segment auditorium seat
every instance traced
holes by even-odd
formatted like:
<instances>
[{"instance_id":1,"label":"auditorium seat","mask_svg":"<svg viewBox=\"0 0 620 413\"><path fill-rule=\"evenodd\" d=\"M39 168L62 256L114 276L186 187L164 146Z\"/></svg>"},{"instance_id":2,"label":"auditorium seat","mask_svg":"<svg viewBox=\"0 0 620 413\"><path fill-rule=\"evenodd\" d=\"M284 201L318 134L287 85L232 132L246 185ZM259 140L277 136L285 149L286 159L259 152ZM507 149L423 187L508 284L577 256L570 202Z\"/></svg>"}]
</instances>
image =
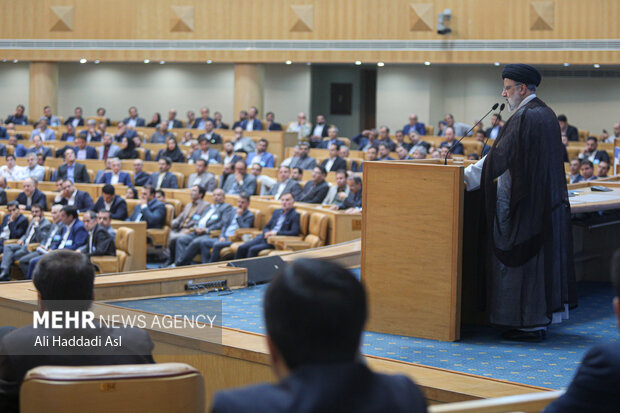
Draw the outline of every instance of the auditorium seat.
<instances>
[{"instance_id":1,"label":"auditorium seat","mask_svg":"<svg viewBox=\"0 0 620 413\"><path fill-rule=\"evenodd\" d=\"M58 366L43 366L32 369L26 375L20 391L20 412L25 413L74 413L87 411L91 413L107 412L124 413L174 413L203 413L205 409L204 379L196 369L184 363L162 363L156 364L95 366L72 367Z\"/></svg>"},{"instance_id":2,"label":"auditorium seat","mask_svg":"<svg viewBox=\"0 0 620 413\"><path fill-rule=\"evenodd\" d=\"M436 404L428 407L429 413L488 413L511 412L540 412L549 404L563 394L563 391L548 391L535 393L493 398L441 404Z\"/></svg>"},{"instance_id":3,"label":"auditorium seat","mask_svg":"<svg viewBox=\"0 0 620 413\"><path fill-rule=\"evenodd\" d=\"M586 140L590 135L588 130L578 130L578 138L580 142L585 142Z\"/></svg>"},{"instance_id":4,"label":"auditorium seat","mask_svg":"<svg viewBox=\"0 0 620 413\"><path fill-rule=\"evenodd\" d=\"M269 241L277 248L269 253L269 255L276 255L281 253L325 246L327 242L328 219L327 215L320 213L312 213L309 223L307 235L301 240L296 237L288 237L282 236L270 237Z\"/></svg>"},{"instance_id":5,"label":"auditorium seat","mask_svg":"<svg viewBox=\"0 0 620 413\"><path fill-rule=\"evenodd\" d=\"M252 238L261 233L264 227L270 218L272 213L278 207L274 206L270 206L268 210L270 215L266 216L260 209L248 208L254 215L254 226L251 228L239 228L229 240L234 243L229 247L223 248L220 252L221 261L229 260L233 258L238 248L243 242L243 235L249 234Z\"/></svg>"},{"instance_id":6,"label":"auditorium seat","mask_svg":"<svg viewBox=\"0 0 620 413\"><path fill-rule=\"evenodd\" d=\"M134 242L135 232L133 229L126 227L119 227L116 232L116 238L115 242L116 250L116 256L95 256L91 257L91 262L96 265L98 270L97 273L114 273L127 271L131 268L132 258L135 253L134 248Z\"/></svg>"},{"instance_id":7,"label":"auditorium seat","mask_svg":"<svg viewBox=\"0 0 620 413\"><path fill-rule=\"evenodd\" d=\"M167 197L166 202L171 204L173 206L174 210L174 214L173 218L178 216L180 215L182 211L184 206L182 202L180 200L172 198L168 198Z\"/></svg>"},{"instance_id":8,"label":"auditorium seat","mask_svg":"<svg viewBox=\"0 0 620 413\"><path fill-rule=\"evenodd\" d=\"M161 229L147 229L147 242L150 247L159 248L164 248L168 246L169 236L174 215L174 208L171 204L165 203L166 210L166 214L164 224Z\"/></svg>"}]
</instances>

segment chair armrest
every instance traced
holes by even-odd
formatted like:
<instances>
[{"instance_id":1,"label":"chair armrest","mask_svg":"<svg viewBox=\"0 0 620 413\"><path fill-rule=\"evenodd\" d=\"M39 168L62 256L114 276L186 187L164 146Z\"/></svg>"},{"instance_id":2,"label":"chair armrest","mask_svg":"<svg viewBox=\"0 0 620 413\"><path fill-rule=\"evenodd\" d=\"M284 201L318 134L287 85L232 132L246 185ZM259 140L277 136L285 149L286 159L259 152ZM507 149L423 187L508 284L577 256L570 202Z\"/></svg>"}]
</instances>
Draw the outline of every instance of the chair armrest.
<instances>
[{"instance_id":1,"label":"chair armrest","mask_svg":"<svg viewBox=\"0 0 620 413\"><path fill-rule=\"evenodd\" d=\"M289 241L281 240L283 241L279 241L275 244L277 250L289 250L296 251L303 250L311 248L311 243L304 241Z\"/></svg>"},{"instance_id":2,"label":"chair armrest","mask_svg":"<svg viewBox=\"0 0 620 413\"><path fill-rule=\"evenodd\" d=\"M32 243L28 244L28 251L30 251L31 252L36 250L40 245L40 243Z\"/></svg>"},{"instance_id":3,"label":"chair armrest","mask_svg":"<svg viewBox=\"0 0 620 413\"><path fill-rule=\"evenodd\" d=\"M101 273L114 273L119 272L119 258L115 256L91 256L91 262L98 267Z\"/></svg>"},{"instance_id":4,"label":"chair armrest","mask_svg":"<svg viewBox=\"0 0 620 413\"><path fill-rule=\"evenodd\" d=\"M211 230L209 234L211 236L209 237L215 238L220 236L221 232L221 230Z\"/></svg>"},{"instance_id":5,"label":"chair armrest","mask_svg":"<svg viewBox=\"0 0 620 413\"><path fill-rule=\"evenodd\" d=\"M275 236L270 236L267 240L267 242L273 245L277 245L275 244L279 242L296 241L303 241L303 238L300 236L293 236L273 235Z\"/></svg>"},{"instance_id":6,"label":"chair armrest","mask_svg":"<svg viewBox=\"0 0 620 413\"><path fill-rule=\"evenodd\" d=\"M4 245L15 244L17 243L18 239L9 239L4 241Z\"/></svg>"},{"instance_id":7,"label":"chair armrest","mask_svg":"<svg viewBox=\"0 0 620 413\"><path fill-rule=\"evenodd\" d=\"M252 236L252 237L256 237L256 236L261 234L262 232L261 230L254 228L239 228L231 238L230 236L230 241L242 241L242 236L248 234Z\"/></svg>"}]
</instances>

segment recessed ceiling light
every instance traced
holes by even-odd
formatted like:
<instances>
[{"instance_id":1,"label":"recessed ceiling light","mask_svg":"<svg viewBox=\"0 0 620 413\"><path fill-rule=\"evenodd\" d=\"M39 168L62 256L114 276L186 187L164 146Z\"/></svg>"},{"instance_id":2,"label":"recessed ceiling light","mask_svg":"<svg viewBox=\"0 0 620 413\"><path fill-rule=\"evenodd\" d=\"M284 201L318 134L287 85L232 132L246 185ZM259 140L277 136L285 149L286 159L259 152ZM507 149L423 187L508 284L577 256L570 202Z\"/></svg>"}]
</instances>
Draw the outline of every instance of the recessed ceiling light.
<instances>
[{"instance_id":1,"label":"recessed ceiling light","mask_svg":"<svg viewBox=\"0 0 620 413\"><path fill-rule=\"evenodd\" d=\"M158 63L162 65L165 64L165 60L164 62L163 60Z\"/></svg>"},{"instance_id":2,"label":"recessed ceiling light","mask_svg":"<svg viewBox=\"0 0 620 413\"><path fill-rule=\"evenodd\" d=\"M144 63L146 64L150 63L150 60L148 59L144 59Z\"/></svg>"},{"instance_id":3,"label":"recessed ceiling light","mask_svg":"<svg viewBox=\"0 0 620 413\"><path fill-rule=\"evenodd\" d=\"M311 66L312 64L312 62L307 62L306 64L307 66Z\"/></svg>"},{"instance_id":4,"label":"recessed ceiling light","mask_svg":"<svg viewBox=\"0 0 620 413\"><path fill-rule=\"evenodd\" d=\"M212 60L207 60L206 63L209 64L213 63Z\"/></svg>"},{"instance_id":5,"label":"recessed ceiling light","mask_svg":"<svg viewBox=\"0 0 620 413\"><path fill-rule=\"evenodd\" d=\"M285 60L285 64L290 65L292 64L292 61L291 60L287 60L286 62Z\"/></svg>"},{"instance_id":6,"label":"recessed ceiling light","mask_svg":"<svg viewBox=\"0 0 620 413\"><path fill-rule=\"evenodd\" d=\"M500 66L500 62L494 62L494 64L493 62L494 66Z\"/></svg>"},{"instance_id":7,"label":"recessed ceiling light","mask_svg":"<svg viewBox=\"0 0 620 413\"><path fill-rule=\"evenodd\" d=\"M596 68L600 68L600 64L594 64L593 67Z\"/></svg>"},{"instance_id":8,"label":"recessed ceiling light","mask_svg":"<svg viewBox=\"0 0 620 413\"><path fill-rule=\"evenodd\" d=\"M563 63L564 68L565 67L569 67L570 65L570 63Z\"/></svg>"},{"instance_id":9,"label":"recessed ceiling light","mask_svg":"<svg viewBox=\"0 0 620 413\"><path fill-rule=\"evenodd\" d=\"M431 64L431 62L429 61L425 61L424 64L426 66L430 66Z\"/></svg>"},{"instance_id":10,"label":"recessed ceiling light","mask_svg":"<svg viewBox=\"0 0 620 413\"><path fill-rule=\"evenodd\" d=\"M96 60L95 59L94 64L99 64L100 62L100 60Z\"/></svg>"},{"instance_id":11,"label":"recessed ceiling light","mask_svg":"<svg viewBox=\"0 0 620 413\"><path fill-rule=\"evenodd\" d=\"M355 65L360 65L363 63L361 61L357 60L356 62L355 60Z\"/></svg>"},{"instance_id":12,"label":"recessed ceiling light","mask_svg":"<svg viewBox=\"0 0 620 413\"><path fill-rule=\"evenodd\" d=\"M385 65L384 62L378 62L377 65L379 67L383 67Z\"/></svg>"},{"instance_id":13,"label":"recessed ceiling light","mask_svg":"<svg viewBox=\"0 0 620 413\"><path fill-rule=\"evenodd\" d=\"M7 62L7 59L3 59L2 62Z\"/></svg>"},{"instance_id":14,"label":"recessed ceiling light","mask_svg":"<svg viewBox=\"0 0 620 413\"><path fill-rule=\"evenodd\" d=\"M13 62L13 63L17 63L20 61L18 59L14 59Z\"/></svg>"},{"instance_id":15,"label":"recessed ceiling light","mask_svg":"<svg viewBox=\"0 0 620 413\"><path fill-rule=\"evenodd\" d=\"M87 59L85 58L81 58L79 62L82 64L83 64L87 63Z\"/></svg>"}]
</instances>

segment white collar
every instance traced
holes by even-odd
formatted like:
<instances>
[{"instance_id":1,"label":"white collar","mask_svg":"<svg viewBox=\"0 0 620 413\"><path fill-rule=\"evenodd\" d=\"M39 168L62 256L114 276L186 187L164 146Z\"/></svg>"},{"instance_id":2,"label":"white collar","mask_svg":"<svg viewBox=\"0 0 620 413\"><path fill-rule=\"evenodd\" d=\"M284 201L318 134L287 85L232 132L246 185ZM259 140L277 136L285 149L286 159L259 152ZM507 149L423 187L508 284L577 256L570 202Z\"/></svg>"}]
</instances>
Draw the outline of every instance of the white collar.
<instances>
[{"instance_id":1,"label":"white collar","mask_svg":"<svg viewBox=\"0 0 620 413\"><path fill-rule=\"evenodd\" d=\"M517 110L532 100L537 96L535 95L537 94L533 93L532 94L523 99L519 106L518 105Z\"/></svg>"}]
</instances>

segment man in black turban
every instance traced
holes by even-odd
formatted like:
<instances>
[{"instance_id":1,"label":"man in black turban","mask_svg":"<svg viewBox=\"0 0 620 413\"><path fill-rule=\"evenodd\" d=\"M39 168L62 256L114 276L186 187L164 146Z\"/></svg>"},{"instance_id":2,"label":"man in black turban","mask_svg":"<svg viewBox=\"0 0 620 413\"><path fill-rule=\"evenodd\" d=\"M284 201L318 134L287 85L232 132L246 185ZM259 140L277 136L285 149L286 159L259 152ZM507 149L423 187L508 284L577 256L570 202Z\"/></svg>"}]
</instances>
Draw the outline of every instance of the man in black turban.
<instances>
[{"instance_id":1,"label":"man in black turban","mask_svg":"<svg viewBox=\"0 0 620 413\"><path fill-rule=\"evenodd\" d=\"M567 316L569 306L576 304L570 214L564 169L561 137L556 115L546 104L536 97L536 87L541 83L541 74L535 67L522 64L510 64L503 69L502 76L504 85L502 94L513 114L502 129L487 156L465 170L467 189L471 191L480 188L481 214L480 246L483 250L479 284L483 302L492 324L510 328L502 334L503 339L523 341L541 341L546 337L546 325L560 321Z\"/></svg>"}]
</instances>

